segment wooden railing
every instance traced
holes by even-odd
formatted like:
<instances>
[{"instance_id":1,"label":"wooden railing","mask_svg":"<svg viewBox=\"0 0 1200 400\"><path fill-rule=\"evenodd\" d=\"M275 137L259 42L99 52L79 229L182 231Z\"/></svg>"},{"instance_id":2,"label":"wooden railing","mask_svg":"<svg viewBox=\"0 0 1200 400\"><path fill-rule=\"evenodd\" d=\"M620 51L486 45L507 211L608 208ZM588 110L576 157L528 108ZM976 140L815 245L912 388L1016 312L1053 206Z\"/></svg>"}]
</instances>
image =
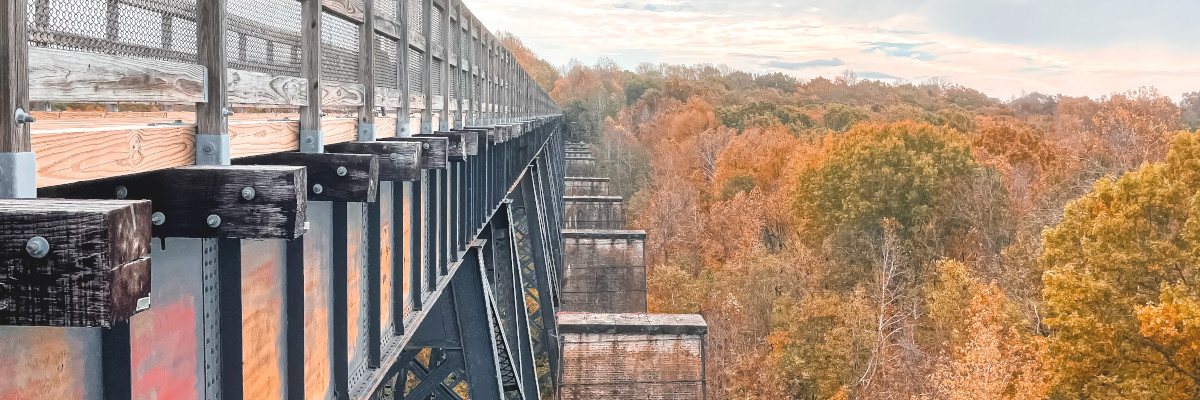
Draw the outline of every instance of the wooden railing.
<instances>
[{"instance_id":1,"label":"wooden railing","mask_svg":"<svg viewBox=\"0 0 1200 400\"><path fill-rule=\"evenodd\" d=\"M0 398L169 399L285 399L450 398L539 398L553 393L558 374L555 312L560 278L564 161L557 107L463 3L445 0L0 0L0 153L0 372Z\"/></svg>"}]
</instances>

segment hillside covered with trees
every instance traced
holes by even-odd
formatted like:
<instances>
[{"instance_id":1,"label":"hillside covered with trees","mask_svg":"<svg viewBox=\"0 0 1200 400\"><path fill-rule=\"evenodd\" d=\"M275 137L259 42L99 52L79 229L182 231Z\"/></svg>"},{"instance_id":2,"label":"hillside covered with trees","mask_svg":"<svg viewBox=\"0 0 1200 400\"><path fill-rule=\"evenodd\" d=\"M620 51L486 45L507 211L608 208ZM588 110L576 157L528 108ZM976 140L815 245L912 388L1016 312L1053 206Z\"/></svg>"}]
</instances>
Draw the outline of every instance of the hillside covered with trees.
<instances>
[{"instance_id":1,"label":"hillside covered with trees","mask_svg":"<svg viewBox=\"0 0 1200 400\"><path fill-rule=\"evenodd\" d=\"M613 178L614 194L626 197L629 228L646 230L650 312L702 314L710 326L707 355L709 399L1200 399L1200 132L1200 92L1184 95L1181 104L1149 87L1095 98L1033 93L1003 102L969 88L935 80L917 84L891 84L857 79L853 74L802 81L783 74L756 75L715 66L643 65L630 72L609 61L556 68L507 35L508 47L565 111L570 139L590 143L605 175Z\"/></svg>"}]
</instances>

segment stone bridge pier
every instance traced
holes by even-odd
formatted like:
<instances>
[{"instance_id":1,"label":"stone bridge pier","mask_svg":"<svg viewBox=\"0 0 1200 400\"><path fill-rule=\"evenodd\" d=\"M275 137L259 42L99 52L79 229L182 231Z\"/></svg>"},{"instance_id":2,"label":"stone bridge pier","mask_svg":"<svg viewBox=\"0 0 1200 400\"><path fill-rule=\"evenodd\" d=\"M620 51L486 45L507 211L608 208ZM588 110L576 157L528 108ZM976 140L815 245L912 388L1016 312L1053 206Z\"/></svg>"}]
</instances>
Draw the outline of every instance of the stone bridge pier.
<instances>
[{"instance_id":1,"label":"stone bridge pier","mask_svg":"<svg viewBox=\"0 0 1200 400\"><path fill-rule=\"evenodd\" d=\"M610 178L595 176L597 171L596 159L584 143L567 143L565 161L565 190L563 200L563 261L565 269L560 312L557 316L561 337L559 343L563 366L559 394L561 399L701 399L705 398L704 347L707 326L701 315L647 314L647 299L645 248L646 231L627 229L622 198L610 194Z\"/></svg>"}]
</instances>

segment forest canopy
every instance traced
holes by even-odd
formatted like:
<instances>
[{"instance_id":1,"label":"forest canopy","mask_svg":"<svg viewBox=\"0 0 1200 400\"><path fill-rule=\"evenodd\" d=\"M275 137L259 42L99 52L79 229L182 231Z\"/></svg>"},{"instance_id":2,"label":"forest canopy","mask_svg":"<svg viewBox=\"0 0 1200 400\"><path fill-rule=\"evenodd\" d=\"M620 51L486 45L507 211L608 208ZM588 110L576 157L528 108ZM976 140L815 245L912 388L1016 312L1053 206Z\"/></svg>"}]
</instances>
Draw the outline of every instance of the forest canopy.
<instances>
[{"instance_id":1,"label":"forest canopy","mask_svg":"<svg viewBox=\"0 0 1200 400\"><path fill-rule=\"evenodd\" d=\"M758 75L713 65L642 65L627 71L610 60L553 68L511 38L522 50L513 52L564 111L569 140L589 143L614 193L625 198L629 228L646 230L650 312L700 313L709 321L707 387L711 399L1191 399L1200 398L1200 137L1200 93L1183 94L1180 104L1150 87L1093 98L1033 93L1003 101L943 80L892 84L843 76L800 80L781 73Z\"/></svg>"}]
</instances>

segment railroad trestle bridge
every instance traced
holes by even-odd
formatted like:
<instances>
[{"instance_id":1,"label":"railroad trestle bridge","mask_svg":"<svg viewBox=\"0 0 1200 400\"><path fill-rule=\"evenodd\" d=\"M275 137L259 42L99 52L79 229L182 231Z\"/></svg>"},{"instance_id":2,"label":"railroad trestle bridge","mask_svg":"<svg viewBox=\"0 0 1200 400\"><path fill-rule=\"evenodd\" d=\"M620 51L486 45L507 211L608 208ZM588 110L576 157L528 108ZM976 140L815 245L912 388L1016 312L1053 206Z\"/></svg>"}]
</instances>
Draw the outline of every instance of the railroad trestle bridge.
<instances>
[{"instance_id":1,"label":"railroad trestle bridge","mask_svg":"<svg viewBox=\"0 0 1200 400\"><path fill-rule=\"evenodd\" d=\"M563 273L564 143L558 108L474 14L458 0L0 0L0 209L0 398L212 399L541 398L555 396L561 372L556 316Z\"/></svg>"}]
</instances>

